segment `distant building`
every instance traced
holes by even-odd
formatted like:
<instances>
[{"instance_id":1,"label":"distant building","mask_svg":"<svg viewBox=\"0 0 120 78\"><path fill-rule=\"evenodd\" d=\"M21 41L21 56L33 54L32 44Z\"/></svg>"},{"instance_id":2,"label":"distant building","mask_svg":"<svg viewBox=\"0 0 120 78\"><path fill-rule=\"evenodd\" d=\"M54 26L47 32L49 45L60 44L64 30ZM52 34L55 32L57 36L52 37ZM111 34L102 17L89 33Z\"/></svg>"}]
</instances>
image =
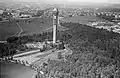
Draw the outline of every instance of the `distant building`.
<instances>
[{"instance_id":1,"label":"distant building","mask_svg":"<svg viewBox=\"0 0 120 78\"><path fill-rule=\"evenodd\" d=\"M120 33L120 29L117 29L113 30L113 32L115 32Z\"/></svg>"},{"instance_id":2,"label":"distant building","mask_svg":"<svg viewBox=\"0 0 120 78\"><path fill-rule=\"evenodd\" d=\"M43 49L43 48L45 44L46 43L39 42L35 42L37 43L28 43L25 45L29 48L38 48Z\"/></svg>"},{"instance_id":3,"label":"distant building","mask_svg":"<svg viewBox=\"0 0 120 78\"><path fill-rule=\"evenodd\" d=\"M33 15L22 14L22 15L18 17L22 18L31 18L32 16Z\"/></svg>"},{"instance_id":4,"label":"distant building","mask_svg":"<svg viewBox=\"0 0 120 78\"><path fill-rule=\"evenodd\" d=\"M11 13L13 17L14 18L19 17L19 14L17 13Z\"/></svg>"},{"instance_id":5,"label":"distant building","mask_svg":"<svg viewBox=\"0 0 120 78\"><path fill-rule=\"evenodd\" d=\"M92 26L98 25L98 22L94 22L93 21Z\"/></svg>"},{"instance_id":6,"label":"distant building","mask_svg":"<svg viewBox=\"0 0 120 78\"><path fill-rule=\"evenodd\" d=\"M0 14L3 14L4 11L2 10L0 10Z\"/></svg>"},{"instance_id":7,"label":"distant building","mask_svg":"<svg viewBox=\"0 0 120 78\"><path fill-rule=\"evenodd\" d=\"M120 22L117 23L120 25Z\"/></svg>"}]
</instances>

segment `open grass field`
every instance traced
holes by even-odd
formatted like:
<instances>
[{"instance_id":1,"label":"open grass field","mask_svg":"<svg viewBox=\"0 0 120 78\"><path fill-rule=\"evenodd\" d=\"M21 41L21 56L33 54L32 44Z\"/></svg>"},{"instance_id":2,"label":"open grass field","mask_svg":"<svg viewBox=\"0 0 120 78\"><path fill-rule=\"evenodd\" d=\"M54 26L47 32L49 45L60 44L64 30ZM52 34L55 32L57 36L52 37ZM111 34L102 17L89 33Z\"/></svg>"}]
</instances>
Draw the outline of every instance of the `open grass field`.
<instances>
[{"instance_id":1,"label":"open grass field","mask_svg":"<svg viewBox=\"0 0 120 78\"><path fill-rule=\"evenodd\" d=\"M18 26L16 21L15 20L10 22L2 22L4 23L0 22L0 39L1 41L6 39L6 38L14 35L20 33L20 35L27 34L37 33L41 33L41 32L46 30L46 32L48 28L49 30L52 29L52 22L53 24L52 18L44 18L40 17L42 18L35 18L29 21L27 20L29 19L19 19L19 23L18 21L19 26ZM22 29L22 33L20 28L20 26Z\"/></svg>"},{"instance_id":2,"label":"open grass field","mask_svg":"<svg viewBox=\"0 0 120 78\"><path fill-rule=\"evenodd\" d=\"M72 16L74 17L70 17L62 18L62 21L71 22L78 22L82 24L88 24L89 22L96 21L107 21L107 20L99 18L100 17L92 16Z\"/></svg>"},{"instance_id":3,"label":"open grass field","mask_svg":"<svg viewBox=\"0 0 120 78\"><path fill-rule=\"evenodd\" d=\"M8 37L12 36L21 31L20 30L20 29L17 25L15 21L11 21L13 22L0 22L0 41L3 40L4 40Z\"/></svg>"},{"instance_id":4,"label":"open grass field","mask_svg":"<svg viewBox=\"0 0 120 78\"><path fill-rule=\"evenodd\" d=\"M52 19L50 18L35 18L29 22L26 22L20 21L19 24L23 30L23 33L22 31L21 35L26 34L39 33L43 31L48 28L52 27Z\"/></svg>"}]
</instances>

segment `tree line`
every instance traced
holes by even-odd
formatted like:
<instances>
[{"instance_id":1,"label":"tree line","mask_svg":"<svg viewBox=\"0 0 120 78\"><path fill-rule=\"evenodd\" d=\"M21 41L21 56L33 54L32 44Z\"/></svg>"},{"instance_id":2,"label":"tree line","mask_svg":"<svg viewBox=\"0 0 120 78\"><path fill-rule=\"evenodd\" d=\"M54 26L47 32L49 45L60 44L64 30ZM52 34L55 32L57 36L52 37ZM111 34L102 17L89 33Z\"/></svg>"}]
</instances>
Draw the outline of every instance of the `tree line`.
<instances>
[{"instance_id":1,"label":"tree line","mask_svg":"<svg viewBox=\"0 0 120 78\"><path fill-rule=\"evenodd\" d=\"M23 46L27 43L34 42L42 42L46 40L47 39L51 41L52 39L52 32L43 32L39 34L26 35L18 37L16 36L11 37L7 38L7 43L3 44L2 42L0 45L0 57L3 57L13 55L18 51L15 50L25 51L29 49L25 46Z\"/></svg>"}]
</instances>

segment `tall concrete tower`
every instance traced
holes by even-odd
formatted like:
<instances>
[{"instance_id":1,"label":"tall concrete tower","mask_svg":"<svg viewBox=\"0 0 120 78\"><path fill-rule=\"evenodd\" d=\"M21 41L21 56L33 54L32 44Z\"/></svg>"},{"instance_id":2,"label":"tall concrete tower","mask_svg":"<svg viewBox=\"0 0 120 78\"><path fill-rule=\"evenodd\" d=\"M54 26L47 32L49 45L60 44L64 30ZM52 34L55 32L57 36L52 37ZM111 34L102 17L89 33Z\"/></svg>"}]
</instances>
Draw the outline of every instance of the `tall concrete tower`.
<instances>
[{"instance_id":1,"label":"tall concrete tower","mask_svg":"<svg viewBox=\"0 0 120 78\"><path fill-rule=\"evenodd\" d=\"M53 43L56 43L57 37L57 32L58 20L59 22L58 18L59 12L57 8L54 8L53 13Z\"/></svg>"}]
</instances>

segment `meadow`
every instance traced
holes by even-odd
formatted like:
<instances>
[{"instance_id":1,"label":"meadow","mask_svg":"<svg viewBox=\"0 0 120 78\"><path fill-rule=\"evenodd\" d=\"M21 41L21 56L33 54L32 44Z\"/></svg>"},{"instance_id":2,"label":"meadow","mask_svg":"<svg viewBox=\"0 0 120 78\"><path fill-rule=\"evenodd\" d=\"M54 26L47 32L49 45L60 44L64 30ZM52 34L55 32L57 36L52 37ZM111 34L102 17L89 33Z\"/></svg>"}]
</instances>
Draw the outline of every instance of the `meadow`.
<instances>
[{"instance_id":1,"label":"meadow","mask_svg":"<svg viewBox=\"0 0 120 78\"><path fill-rule=\"evenodd\" d=\"M20 28L17 26L16 21L9 22L7 21L5 22L0 22L0 41L4 40L8 37L15 35L17 32L20 32Z\"/></svg>"},{"instance_id":2,"label":"meadow","mask_svg":"<svg viewBox=\"0 0 120 78\"><path fill-rule=\"evenodd\" d=\"M21 34L26 34L39 33L43 31L48 28L52 27L52 19L50 18L35 18L30 21L25 22L21 21L20 20L19 24L23 30L24 31L20 34L23 35Z\"/></svg>"},{"instance_id":3,"label":"meadow","mask_svg":"<svg viewBox=\"0 0 120 78\"><path fill-rule=\"evenodd\" d=\"M52 27L52 19L50 18L35 18L29 21L28 19L13 20L10 22L0 22L0 40L5 40L7 38L17 34L21 31L19 27L17 25L17 21L20 27L21 27L23 31L20 35L26 34L39 33L40 33L47 28Z\"/></svg>"},{"instance_id":4,"label":"meadow","mask_svg":"<svg viewBox=\"0 0 120 78\"><path fill-rule=\"evenodd\" d=\"M82 24L88 24L89 22L100 21L107 21L107 20L94 16L75 16L71 17L67 17L61 19L64 21L69 22L79 23L78 22Z\"/></svg>"}]
</instances>

